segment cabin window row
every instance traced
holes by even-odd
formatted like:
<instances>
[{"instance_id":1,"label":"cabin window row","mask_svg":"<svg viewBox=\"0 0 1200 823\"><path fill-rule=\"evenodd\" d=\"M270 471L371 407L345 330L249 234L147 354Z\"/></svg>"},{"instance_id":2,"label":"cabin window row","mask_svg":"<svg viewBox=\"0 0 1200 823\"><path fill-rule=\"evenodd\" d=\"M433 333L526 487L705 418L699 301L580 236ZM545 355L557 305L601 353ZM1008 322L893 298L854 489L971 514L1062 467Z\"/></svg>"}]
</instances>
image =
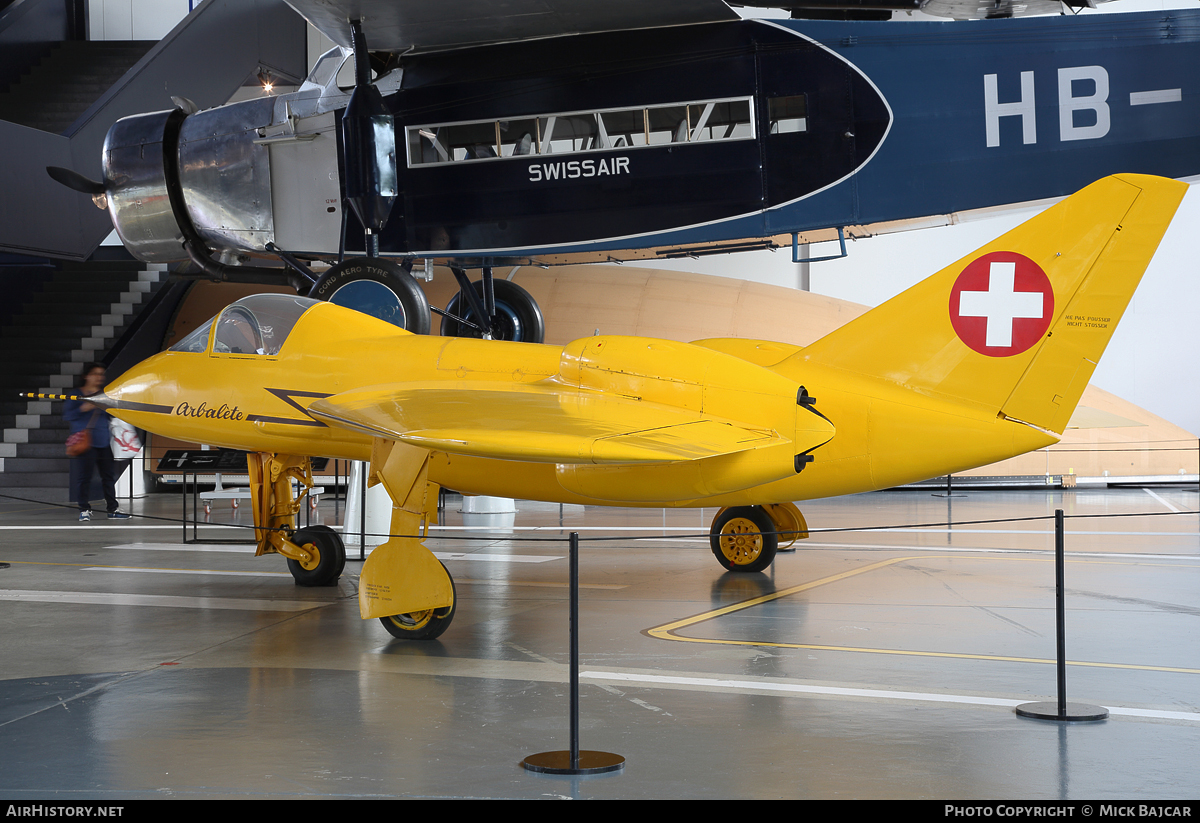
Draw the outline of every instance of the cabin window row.
<instances>
[{"instance_id":1,"label":"cabin window row","mask_svg":"<svg viewBox=\"0 0 1200 823\"><path fill-rule=\"evenodd\" d=\"M752 98L742 98L688 103L635 109L557 114L526 118L408 127L409 167L486 159L624 149L661 145L751 139L755 136ZM803 130L804 117L795 115L805 106L793 104L788 110L787 130Z\"/></svg>"}]
</instances>

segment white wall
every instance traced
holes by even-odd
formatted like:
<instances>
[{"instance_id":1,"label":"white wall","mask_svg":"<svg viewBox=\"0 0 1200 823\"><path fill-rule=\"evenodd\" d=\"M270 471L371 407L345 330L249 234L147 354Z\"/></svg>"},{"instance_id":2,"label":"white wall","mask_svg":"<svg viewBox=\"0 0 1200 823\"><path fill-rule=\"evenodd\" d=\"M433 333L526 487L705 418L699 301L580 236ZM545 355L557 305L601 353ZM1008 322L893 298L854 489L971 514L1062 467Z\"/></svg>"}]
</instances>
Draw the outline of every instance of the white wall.
<instances>
[{"instance_id":1,"label":"white wall","mask_svg":"<svg viewBox=\"0 0 1200 823\"><path fill-rule=\"evenodd\" d=\"M201 0L89 0L89 11L90 40L159 40L167 34L194 8L200 4ZM307 38L307 48L310 70L317 59L325 52L334 47L334 42L309 24Z\"/></svg>"},{"instance_id":2,"label":"white wall","mask_svg":"<svg viewBox=\"0 0 1200 823\"><path fill-rule=\"evenodd\" d=\"M190 11L190 7L199 2L188 0L89 0L90 40L159 40L172 30Z\"/></svg>"}]
</instances>

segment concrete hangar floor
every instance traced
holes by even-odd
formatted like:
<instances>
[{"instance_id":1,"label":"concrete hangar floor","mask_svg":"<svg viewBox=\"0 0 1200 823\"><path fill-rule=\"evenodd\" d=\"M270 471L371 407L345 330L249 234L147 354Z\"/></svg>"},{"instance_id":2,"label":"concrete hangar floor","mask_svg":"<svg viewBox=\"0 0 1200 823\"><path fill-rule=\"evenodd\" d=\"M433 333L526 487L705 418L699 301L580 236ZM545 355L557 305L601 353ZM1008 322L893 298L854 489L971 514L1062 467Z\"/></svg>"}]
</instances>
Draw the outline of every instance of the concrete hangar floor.
<instances>
[{"instance_id":1,"label":"concrete hangar floor","mask_svg":"<svg viewBox=\"0 0 1200 823\"><path fill-rule=\"evenodd\" d=\"M512 532L464 532L457 499L450 497L446 527L430 540L456 579L459 602L454 624L437 642L396 642L377 621L360 620L355 595L360 562L350 561L337 589L296 589L280 558L254 558L246 544L182 543L178 517L181 496L162 493L131 502L132 521L77 523L70 509L0 500L0 622L0 797L6 800L180 798L677 798L1195 799L1200 745L1200 526L1195 488L970 492L946 501L923 491L889 491L804 504L810 526L828 528L957 522L964 525L818 533L763 574L726 574L716 564L702 535L714 511L599 509L520 502ZM568 747L567 534L582 534L582 747L624 755L624 771L585 779L534 774L518 766L526 755ZM1055 697L1053 509L1067 511L1067 646L1069 698L1110 708L1103 723L1067 724L1018 718L1013 705ZM246 524L250 511L215 508L211 521ZM200 539L227 539L236 532L202 525ZM335 504L325 497L315 517L335 523ZM1000 518L1042 518L967 525Z\"/></svg>"}]
</instances>

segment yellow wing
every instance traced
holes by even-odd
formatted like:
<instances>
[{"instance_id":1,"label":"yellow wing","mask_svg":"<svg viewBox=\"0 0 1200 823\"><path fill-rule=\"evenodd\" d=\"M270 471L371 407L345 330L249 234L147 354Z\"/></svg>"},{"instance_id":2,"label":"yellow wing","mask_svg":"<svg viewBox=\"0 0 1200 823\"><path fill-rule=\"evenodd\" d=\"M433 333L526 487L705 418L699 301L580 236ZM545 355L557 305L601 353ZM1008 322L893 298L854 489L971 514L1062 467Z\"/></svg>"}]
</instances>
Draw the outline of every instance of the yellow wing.
<instances>
[{"instance_id":1,"label":"yellow wing","mask_svg":"<svg viewBox=\"0 0 1200 823\"><path fill-rule=\"evenodd\" d=\"M775 431L703 415L695 411L602 392L583 390L551 381L527 384L470 381L450 383L437 381L382 385L351 391L313 402L308 413L330 424L348 428L434 450L474 456L533 462L580 464L652 463L695 460L787 444L791 440ZM835 433L829 422L811 414L813 422L802 443L795 443L797 454L827 442Z\"/></svg>"}]
</instances>

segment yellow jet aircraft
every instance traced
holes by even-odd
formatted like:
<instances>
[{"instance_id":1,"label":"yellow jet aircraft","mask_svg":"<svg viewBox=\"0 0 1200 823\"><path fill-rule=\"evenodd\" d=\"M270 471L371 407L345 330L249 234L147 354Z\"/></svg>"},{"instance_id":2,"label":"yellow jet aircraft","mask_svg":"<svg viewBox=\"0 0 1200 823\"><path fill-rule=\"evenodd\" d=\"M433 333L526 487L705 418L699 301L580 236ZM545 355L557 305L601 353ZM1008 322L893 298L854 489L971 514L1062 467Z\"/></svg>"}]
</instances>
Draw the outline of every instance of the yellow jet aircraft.
<instances>
[{"instance_id":1,"label":"yellow jet aircraft","mask_svg":"<svg viewBox=\"0 0 1200 823\"><path fill-rule=\"evenodd\" d=\"M808 347L737 338L703 340L690 344L636 337L597 336L558 346L415 335L343 307L285 295L256 295L238 301L171 349L148 359L109 385L100 403L116 416L157 434L249 451L258 554L282 553L300 585L332 585L343 569L345 548L327 526L296 530L291 478L311 486L310 455L369 461L371 483L383 483L394 503L390 540L372 552L360 576L362 618L378 617L396 637L436 638L453 619L453 580L417 535L436 518L437 485L468 493L590 505L721 507L712 526L712 551L730 571L761 571L774 559L779 535L806 537L807 525L793 501L882 489L987 464L1056 443L1187 188L1182 182L1123 174L1103 179Z\"/></svg>"}]
</instances>

